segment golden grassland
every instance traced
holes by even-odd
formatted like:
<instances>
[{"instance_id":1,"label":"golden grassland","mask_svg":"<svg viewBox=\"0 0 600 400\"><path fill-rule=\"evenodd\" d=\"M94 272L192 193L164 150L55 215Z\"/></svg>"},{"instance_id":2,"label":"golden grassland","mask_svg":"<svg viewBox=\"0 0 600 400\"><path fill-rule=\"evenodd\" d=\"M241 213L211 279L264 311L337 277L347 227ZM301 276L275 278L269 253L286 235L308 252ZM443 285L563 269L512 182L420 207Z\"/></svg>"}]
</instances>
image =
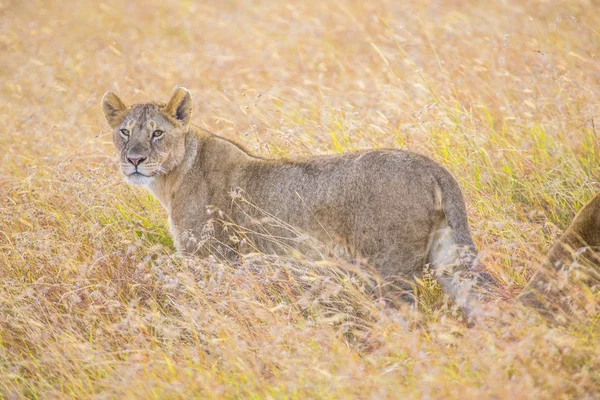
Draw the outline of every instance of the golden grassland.
<instances>
[{"instance_id":1,"label":"golden grassland","mask_svg":"<svg viewBox=\"0 0 600 400\"><path fill-rule=\"evenodd\" d=\"M597 288L571 287L580 298L575 311L552 324L515 300L548 249L580 207L598 191L600 88L600 15L597 2L515 1L411 1L197 2L189 1L107 2L11 1L0 2L0 346L0 397L13 398L482 398L597 398L600 387L600 295ZM471 226L483 260L500 283L484 323L469 328L432 280L421 281L417 308L392 309L366 293L362 279L329 265L257 254L244 257L235 265L176 257L163 210L147 192L123 183L109 131L99 107L104 91L114 90L126 101L167 100L176 85L188 87L195 95L194 123L239 142L260 156L274 157L350 151L363 148L400 147L426 154L447 166L459 180L467 200Z\"/></svg>"}]
</instances>

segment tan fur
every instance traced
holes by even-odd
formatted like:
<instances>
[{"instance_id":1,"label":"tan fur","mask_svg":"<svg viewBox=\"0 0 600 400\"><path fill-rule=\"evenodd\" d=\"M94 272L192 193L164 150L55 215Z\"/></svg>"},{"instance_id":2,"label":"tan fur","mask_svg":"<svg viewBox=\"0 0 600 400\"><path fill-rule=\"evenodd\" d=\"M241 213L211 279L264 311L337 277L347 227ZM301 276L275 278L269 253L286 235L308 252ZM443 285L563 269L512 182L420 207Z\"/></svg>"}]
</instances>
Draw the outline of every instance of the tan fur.
<instances>
[{"instance_id":1,"label":"tan fur","mask_svg":"<svg viewBox=\"0 0 600 400\"><path fill-rule=\"evenodd\" d=\"M547 255L546 264L556 269L560 269L572 263L576 257L585 259L593 264L598 264L598 258L594 250L600 248L600 192L582 208L576 216L568 228L552 247ZM589 248L591 251L584 251L583 248Z\"/></svg>"},{"instance_id":2,"label":"tan fur","mask_svg":"<svg viewBox=\"0 0 600 400\"><path fill-rule=\"evenodd\" d=\"M476 250L468 227L464 201L458 184L445 168L424 156L401 150L373 150L347 154L312 157L295 160L259 158L251 155L236 144L190 124L191 96L187 90L179 88L168 104L150 103L127 107L111 92L103 98L103 110L112 129L115 145L120 154L123 171L131 183L144 183L166 208L173 237L179 251L203 255L212 254L227 256L252 249L270 253L284 253L294 249L309 251L305 238L311 237L328 246L342 248L355 260L364 259L386 279L398 283L421 275L423 266L430 262L444 289L467 310L471 299L470 288L462 284L467 267L475 260ZM143 175L134 175L135 167L126 159L132 156L146 158L137 168ZM152 130L165 131L159 140L152 138ZM124 137L119 131L129 129L130 137Z\"/></svg>"},{"instance_id":3,"label":"tan fur","mask_svg":"<svg viewBox=\"0 0 600 400\"><path fill-rule=\"evenodd\" d=\"M551 309L559 305L565 305L561 299L570 296L566 287L567 282L576 279L590 285L600 282L600 227L600 193L599 193L582 208L569 226L550 249L544 261L521 296L521 300L526 304L542 309Z\"/></svg>"}]
</instances>

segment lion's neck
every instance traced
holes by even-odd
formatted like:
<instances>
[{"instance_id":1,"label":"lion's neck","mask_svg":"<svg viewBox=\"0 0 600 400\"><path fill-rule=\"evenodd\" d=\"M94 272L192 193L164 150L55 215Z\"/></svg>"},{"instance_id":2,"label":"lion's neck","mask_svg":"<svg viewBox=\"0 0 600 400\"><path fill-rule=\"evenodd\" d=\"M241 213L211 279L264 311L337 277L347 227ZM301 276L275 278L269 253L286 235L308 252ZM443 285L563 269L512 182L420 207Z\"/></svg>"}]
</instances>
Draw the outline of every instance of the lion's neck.
<instances>
[{"instance_id":1,"label":"lion's neck","mask_svg":"<svg viewBox=\"0 0 600 400\"><path fill-rule=\"evenodd\" d=\"M184 187L191 184L189 180L195 178L188 173L194 168L194 177L210 175L217 178L207 180L206 185L220 187L225 181L232 182L236 172L244 165L252 160L260 159L248 153L238 144L203 130L197 127L192 126L186 137L184 156L176 168L164 175L159 175L147 187L170 213L173 200ZM201 157L201 161L196 160Z\"/></svg>"},{"instance_id":2,"label":"lion's neck","mask_svg":"<svg viewBox=\"0 0 600 400\"><path fill-rule=\"evenodd\" d=\"M183 178L186 174L193 166L197 153L200 139L191 128L186 137L185 152L182 160L180 164L167 174L157 176L151 183L147 185L148 190L157 198L166 209L170 212L173 196L182 183Z\"/></svg>"}]
</instances>

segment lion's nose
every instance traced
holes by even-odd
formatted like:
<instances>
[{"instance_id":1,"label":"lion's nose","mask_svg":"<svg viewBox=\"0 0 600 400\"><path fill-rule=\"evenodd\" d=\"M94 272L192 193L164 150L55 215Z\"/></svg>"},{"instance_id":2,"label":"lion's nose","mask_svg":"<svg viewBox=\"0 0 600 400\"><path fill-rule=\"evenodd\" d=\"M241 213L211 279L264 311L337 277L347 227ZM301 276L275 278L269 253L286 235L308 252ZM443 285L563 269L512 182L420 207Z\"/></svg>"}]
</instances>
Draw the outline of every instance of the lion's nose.
<instances>
[{"instance_id":1,"label":"lion's nose","mask_svg":"<svg viewBox=\"0 0 600 400\"><path fill-rule=\"evenodd\" d=\"M129 157L128 156L128 161L135 166L137 166L143 162L146 158L142 157L137 158Z\"/></svg>"}]
</instances>

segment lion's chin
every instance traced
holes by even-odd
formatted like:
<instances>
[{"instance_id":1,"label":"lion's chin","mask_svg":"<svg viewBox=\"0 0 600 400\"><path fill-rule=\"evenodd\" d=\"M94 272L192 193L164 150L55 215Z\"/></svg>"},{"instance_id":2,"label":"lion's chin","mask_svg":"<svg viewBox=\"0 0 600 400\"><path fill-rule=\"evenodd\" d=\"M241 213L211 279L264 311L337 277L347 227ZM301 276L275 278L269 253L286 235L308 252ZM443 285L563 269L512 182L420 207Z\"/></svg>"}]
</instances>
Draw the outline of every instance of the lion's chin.
<instances>
[{"instance_id":1,"label":"lion's chin","mask_svg":"<svg viewBox=\"0 0 600 400\"><path fill-rule=\"evenodd\" d=\"M125 178L128 184L137 185L147 185L151 183L154 179L154 178L155 177L151 176L144 175L138 172L135 172L131 174L126 176Z\"/></svg>"}]
</instances>

